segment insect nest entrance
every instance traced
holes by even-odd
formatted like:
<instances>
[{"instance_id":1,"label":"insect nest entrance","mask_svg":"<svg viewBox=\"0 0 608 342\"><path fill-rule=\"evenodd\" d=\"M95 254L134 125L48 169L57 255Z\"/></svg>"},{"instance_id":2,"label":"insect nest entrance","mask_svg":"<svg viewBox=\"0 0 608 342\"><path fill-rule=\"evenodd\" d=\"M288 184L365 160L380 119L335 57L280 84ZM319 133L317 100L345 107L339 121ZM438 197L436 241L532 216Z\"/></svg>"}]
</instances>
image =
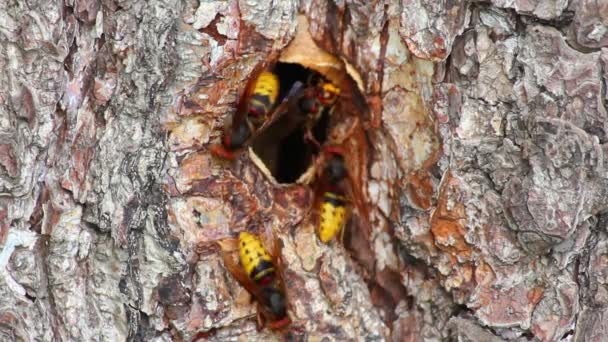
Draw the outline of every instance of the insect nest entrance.
<instances>
[{"instance_id":1,"label":"insect nest entrance","mask_svg":"<svg viewBox=\"0 0 608 342\"><path fill-rule=\"evenodd\" d=\"M275 122L265 131L255 138L252 148L256 155L264 164L278 183L293 183L311 166L314 154L318 152L318 147L307 138L307 134L311 134L315 141L321 145L326 142L329 125L331 108L322 108L318 118L312 125L309 133L307 128L306 113L289 113L283 116ZM279 63L275 65L275 72L279 78L280 86L279 101L288 101L289 92L296 83L309 84L312 79L325 78L320 74L299 64L293 63Z\"/></svg>"},{"instance_id":2,"label":"insect nest entrance","mask_svg":"<svg viewBox=\"0 0 608 342\"><path fill-rule=\"evenodd\" d=\"M347 103L355 99L360 103L366 103L360 93L363 88L360 76L343 60L318 47L310 35L308 22L305 16L299 16L295 37L281 53L277 60L270 62L268 71L276 75L277 81L272 81L273 85L278 83L278 97L273 108L278 109L270 115L277 118L266 128L262 130L252 140L251 147L255 155L253 160L263 171L267 171L278 183L292 183L302 179L309 179L312 169L315 156L326 142L334 127L346 115L360 114L359 110L351 110L356 105ZM260 82L258 93L270 93L271 87L264 88ZM346 112L342 108L350 108Z\"/></svg>"}]
</instances>

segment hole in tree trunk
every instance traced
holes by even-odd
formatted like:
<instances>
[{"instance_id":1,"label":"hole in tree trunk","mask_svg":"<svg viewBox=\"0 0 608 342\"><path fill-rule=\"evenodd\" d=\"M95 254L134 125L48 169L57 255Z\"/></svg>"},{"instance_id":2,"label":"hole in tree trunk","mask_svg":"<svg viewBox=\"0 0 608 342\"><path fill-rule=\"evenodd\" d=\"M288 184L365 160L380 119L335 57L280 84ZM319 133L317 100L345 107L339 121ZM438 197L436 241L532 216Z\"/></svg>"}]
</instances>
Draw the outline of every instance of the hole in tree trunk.
<instances>
[{"instance_id":1,"label":"hole in tree trunk","mask_svg":"<svg viewBox=\"0 0 608 342\"><path fill-rule=\"evenodd\" d=\"M257 137L255 139L252 145L253 150L279 183L293 183L309 168L313 160L314 155L318 152L316 147L305 140L305 120L296 113L286 113ZM302 82L305 86L311 77L322 77L318 73L298 64L286 63L276 63L274 71L278 75L280 83L279 102L283 101L296 82ZM319 143L323 144L327 138L330 117L328 110L324 110L321 116L312 129L312 134Z\"/></svg>"}]
</instances>

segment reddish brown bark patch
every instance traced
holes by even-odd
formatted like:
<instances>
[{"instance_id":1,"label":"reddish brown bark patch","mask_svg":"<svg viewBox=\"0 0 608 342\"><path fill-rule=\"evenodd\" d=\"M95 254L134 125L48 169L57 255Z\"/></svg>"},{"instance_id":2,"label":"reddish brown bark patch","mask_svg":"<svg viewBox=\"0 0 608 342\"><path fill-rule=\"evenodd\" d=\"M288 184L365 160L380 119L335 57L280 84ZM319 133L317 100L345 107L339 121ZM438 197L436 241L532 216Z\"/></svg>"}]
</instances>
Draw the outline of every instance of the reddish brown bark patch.
<instances>
[{"instance_id":1,"label":"reddish brown bark patch","mask_svg":"<svg viewBox=\"0 0 608 342\"><path fill-rule=\"evenodd\" d=\"M464 204L459 202L458 194L459 192L459 181L453 177L451 173L448 173L439 193L437 208L431 218L431 230L437 247L442 250L456 257L461 257L470 258L472 252L471 248L464 239L466 219Z\"/></svg>"},{"instance_id":2,"label":"reddish brown bark patch","mask_svg":"<svg viewBox=\"0 0 608 342\"><path fill-rule=\"evenodd\" d=\"M430 209L433 203L433 198L435 191L432 180L431 175L426 170L421 170L416 172L409 177L408 187L409 197L412 203L421 209L426 210Z\"/></svg>"}]
</instances>

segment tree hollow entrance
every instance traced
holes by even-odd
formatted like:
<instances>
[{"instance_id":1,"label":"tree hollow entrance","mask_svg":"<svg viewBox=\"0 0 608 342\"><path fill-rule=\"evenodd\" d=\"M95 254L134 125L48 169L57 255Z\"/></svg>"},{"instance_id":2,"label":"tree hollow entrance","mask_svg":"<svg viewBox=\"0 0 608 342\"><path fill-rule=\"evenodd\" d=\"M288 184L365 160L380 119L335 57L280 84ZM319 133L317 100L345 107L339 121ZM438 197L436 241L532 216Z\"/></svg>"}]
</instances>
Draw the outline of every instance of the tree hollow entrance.
<instances>
[{"instance_id":1,"label":"tree hollow entrance","mask_svg":"<svg viewBox=\"0 0 608 342\"><path fill-rule=\"evenodd\" d=\"M252 149L270 172L278 183L293 183L311 166L314 155L318 152L318 148L305 139L306 130L305 125L306 117L298 113L286 112L274 123L254 139ZM274 66L274 71L279 78L280 86L279 98L278 102L287 101L293 87L299 82L304 86L308 85L313 78L324 77L317 72L295 63L279 63ZM319 119L312 127L311 133L321 145L326 141L330 118L329 111L324 109Z\"/></svg>"}]
</instances>

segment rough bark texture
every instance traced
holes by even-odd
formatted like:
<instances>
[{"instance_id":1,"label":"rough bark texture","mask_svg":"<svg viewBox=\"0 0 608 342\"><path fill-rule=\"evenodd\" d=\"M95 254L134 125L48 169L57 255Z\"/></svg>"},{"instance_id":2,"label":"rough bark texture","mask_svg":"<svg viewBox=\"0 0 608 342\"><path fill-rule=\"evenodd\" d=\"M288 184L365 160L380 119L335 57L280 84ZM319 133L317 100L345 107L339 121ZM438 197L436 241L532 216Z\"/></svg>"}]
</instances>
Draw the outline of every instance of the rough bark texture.
<instances>
[{"instance_id":1,"label":"rough bark texture","mask_svg":"<svg viewBox=\"0 0 608 342\"><path fill-rule=\"evenodd\" d=\"M608 335L608 176L604 152L608 150L608 124L605 104L608 63L608 3L588 0L397 1L271 0L6 0L0 2L0 341L102 341L279 340L288 336L306 340L480 341L535 340L605 341ZM308 18L308 31L318 46L350 63L362 77L365 100L360 110L343 107L343 117L358 117L347 162L360 195L344 243L319 244L309 217L312 192L307 186L277 184L263 174L246 153L232 164L217 159L208 152L209 144L217 142L224 122L234 113L238 93L254 66L283 49L301 28L299 14ZM287 336L256 329L254 305L224 267L213 242L236 234L254 223L277 232L282 242L293 330Z\"/></svg>"}]
</instances>

